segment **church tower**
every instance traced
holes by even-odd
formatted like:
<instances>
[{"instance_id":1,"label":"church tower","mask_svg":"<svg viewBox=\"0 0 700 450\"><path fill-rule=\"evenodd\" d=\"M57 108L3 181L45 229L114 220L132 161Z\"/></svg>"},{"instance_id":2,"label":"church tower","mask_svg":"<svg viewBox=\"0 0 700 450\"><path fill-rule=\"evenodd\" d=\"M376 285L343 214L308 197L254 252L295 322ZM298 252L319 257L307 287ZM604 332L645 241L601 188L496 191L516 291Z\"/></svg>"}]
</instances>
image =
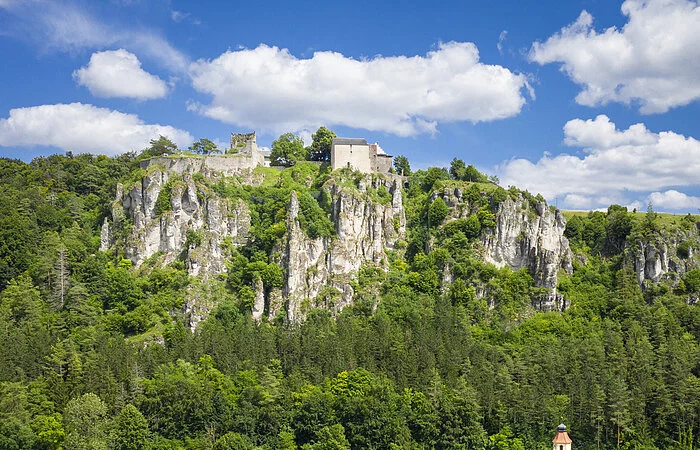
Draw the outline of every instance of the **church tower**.
<instances>
[{"instance_id":1,"label":"church tower","mask_svg":"<svg viewBox=\"0 0 700 450\"><path fill-rule=\"evenodd\" d=\"M571 450L572 441L568 434L566 430L566 426L562 423L557 428L557 433L553 440L553 450Z\"/></svg>"}]
</instances>

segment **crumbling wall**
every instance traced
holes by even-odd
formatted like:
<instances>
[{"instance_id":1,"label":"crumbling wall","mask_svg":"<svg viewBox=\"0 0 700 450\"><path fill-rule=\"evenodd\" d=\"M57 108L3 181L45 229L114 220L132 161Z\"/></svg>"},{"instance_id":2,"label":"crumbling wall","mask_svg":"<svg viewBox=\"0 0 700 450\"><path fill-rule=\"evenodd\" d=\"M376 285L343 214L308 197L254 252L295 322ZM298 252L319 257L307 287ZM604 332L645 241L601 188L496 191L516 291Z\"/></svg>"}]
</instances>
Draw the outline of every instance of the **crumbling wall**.
<instances>
[{"instance_id":1,"label":"crumbling wall","mask_svg":"<svg viewBox=\"0 0 700 450\"><path fill-rule=\"evenodd\" d=\"M141 169L147 169L153 166L157 166L166 171L171 171L179 174L200 172L208 176L219 174L226 176L234 176L241 175L244 171L248 171L264 164L264 157L259 151L255 151L252 155L219 155L197 156L188 155L181 157L161 157L153 158L141 162Z\"/></svg>"},{"instance_id":2,"label":"crumbling wall","mask_svg":"<svg viewBox=\"0 0 700 450\"><path fill-rule=\"evenodd\" d=\"M258 150L256 140L256 135L255 131L250 133L231 133L231 146L230 153L248 156L254 155Z\"/></svg>"}]
</instances>

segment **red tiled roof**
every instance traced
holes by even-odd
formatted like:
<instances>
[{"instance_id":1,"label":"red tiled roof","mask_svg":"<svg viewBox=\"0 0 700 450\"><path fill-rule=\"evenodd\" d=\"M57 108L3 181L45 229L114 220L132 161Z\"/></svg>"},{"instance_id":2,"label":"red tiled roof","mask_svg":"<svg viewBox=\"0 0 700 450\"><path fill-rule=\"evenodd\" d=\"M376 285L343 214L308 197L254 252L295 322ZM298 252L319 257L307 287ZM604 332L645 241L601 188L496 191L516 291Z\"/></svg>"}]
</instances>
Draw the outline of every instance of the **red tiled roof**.
<instances>
[{"instance_id":1,"label":"red tiled roof","mask_svg":"<svg viewBox=\"0 0 700 450\"><path fill-rule=\"evenodd\" d=\"M568 435L568 433L564 431L565 432L558 432L552 442L556 444L570 444L573 442L572 441Z\"/></svg>"}]
</instances>

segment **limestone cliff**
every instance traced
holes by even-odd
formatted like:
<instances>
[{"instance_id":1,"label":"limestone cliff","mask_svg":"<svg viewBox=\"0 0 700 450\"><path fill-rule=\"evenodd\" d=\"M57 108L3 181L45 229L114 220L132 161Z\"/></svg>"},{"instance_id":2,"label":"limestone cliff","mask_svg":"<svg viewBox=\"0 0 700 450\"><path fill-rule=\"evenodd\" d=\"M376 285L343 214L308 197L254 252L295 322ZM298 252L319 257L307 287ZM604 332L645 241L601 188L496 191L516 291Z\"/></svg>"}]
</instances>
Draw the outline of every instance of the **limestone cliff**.
<instances>
[{"instance_id":1,"label":"limestone cliff","mask_svg":"<svg viewBox=\"0 0 700 450\"><path fill-rule=\"evenodd\" d=\"M301 224L298 192L292 191L285 222L286 232L270 253L270 262L280 265L283 275L283 289L266 287L258 277L250 287L254 292L252 311L255 320L273 319L282 311L286 311L286 319L293 322L302 321L310 308L321 307L337 312L353 301L352 281L362 265L369 262L386 268L386 251L393 248L399 239L405 237L406 223L400 179L387 176L348 177L339 175L330 177L321 188L330 202L330 219L335 229L333 236L311 238ZM167 264L181 258L191 275L206 278L226 272L227 248L245 245L250 242L251 212L244 198L231 199L217 195L212 187L226 176L225 172L216 170L199 160L148 165L142 177L127 188L120 187L113 210L113 224L103 224L102 248L106 248L115 240L115 229L129 225L123 242L125 255L138 267L148 258L158 258L157 263ZM483 228L477 247L484 260L499 267L508 266L515 270L527 267L537 286L548 289L547 298L539 299L536 308L544 310L562 309L566 306L556 291L557 275L560 270L571 272L571 251L564 235L565 221L559 210L550 210L544 202L532 202L520 196L507 196L498 204L492 227ZM432 196L440 196L451 209L453 217L468 217L483 208L484 197L470 203L459 189L446 189ZM253 172L243 171L234 179L225 177L226 183L258 183ZM189 301L187 309L194 311L198 306ZM205 310L191 316L207 315Z\"/></svg>"},{"instance_id":2,"label":"limestone cliff","mask_svg":"<svg viewBox=\"0 0 700 450\"><path fill-rule=\"evenodd\" d=\"M189 273L202 281L223 284L213 276L226 272L230 248L251 245L254 254L260 250L251 230L251 216L261 221L260 203L270 188L283 194L277 202L274 221L280 232L266 249L268 259L264 264L278 264L282 276L270 286L257 274L249 287L252 316L258 321L275 319L283 311L287 321L301 322L311 308L320 307L336 312L354 301L353 281L361 265L369 263L387 267L387 252L407 235L401 177L334 172L330 177L314 167L310 173L296 167L278 175L240 166L236 160L223 158L195 158L174 160L161 158L144 165L141 178L126 186L119 186L113 207L112 220L103 222L100 249L106 250L118 246L137 268L149 259L160 265L181 259ZM526 268L544 294L532 301L537 310L564 310L568 305L556 289L559 273L572 273L572 253L564 233L567 224L560 211L535 198L514 189L509 192L495 186L452 182L451 186L432 193L429 205L440 197L449 209L446 220L476 216L478 228L470 238L476 254L488 263L517 270ZM627 243L626 258L635 271L640 285L667 279L675 284L683 274L700 266L700 255L695 254L700 242L700 231L695 223L689 228L664 229ZM325 206L330 221L321 237L311 237L304 222L309 216L301 211L300 200L311 198L312 192ZM191 289L184 310L194 327L215 305L217 297L202 289ZM443 272L443 293L454 279L448 263ZM477 296L489 296L482 285L474 288ZM264 180L267 185L251 190L249 185L260 185ZM284 215L287 197L286 217L283 224L279 222ZM286 184L299 186L299 193ZM293 179L297 168L301 178Z\"/></svg>"},{"instance_id":3,"label":"limestone cliff","mask_svg":"<svg viewBox=\"0 0 700 450\"><path fill-rule=\"evenodd\" d=\"M259 277L251 287L255 293L252 316L260 321L265 314L272 320L280 311L285 310L289 321L301 321L310 307L323 306L335 311L352 302L353 292L350 283L361 265L368 261L382 266L386 266L386 253L405 232L406 223L400 182L384 176L367 177L358 181L331 178L323 187L331 201L331 218L337 234L330 237L310 238L299 223L299 205L296 192L292 192L286 222L287 231L276 250L272 252L271 258L282 267L285 276L283 289L265 290ZM213 171L198 172L202 163L196 161L169 165L151 164L141 179L127 188L119 186L113 210L112 226L103 224L102 249L114 244L113 228L128 224L124 247L125 254L137 268L149 258L158 258L158 264L167 264L182 258L190 275L206 278L226 272L227 246L243 246L250 240L251 212L243 199L233 200L216 195L205 181L218 181L225 173ZM189 300L185 311L197 322L207 313ZM374 195L380 187L387 197L381 199ZM250 184L250 177L243 173L237 177Z\"/></svg>"},{"instance_id":4,"label":"limestone cliff","mask_svg":"<svg viewBox=\"0 0 700 450\"><path fill-rule=\"evenodd\" d=\"M330 193L332 201L331 219L335 225L337 236L311 239L301 229L298 218L299 206L296 193L292 194L287 217L287 231L283 251L282 262L287 271L283 293L287 301L287 316L290 321L301 321L310 307L323 306L337 312L352 301L353 293L350 281L363 263L369 261L386 266L386 249L392 249L398 238L405 233L405 219L400 183L381 178L374 178L370 187L375 189L381 185L386 186L393 197L389 205L370 200L364 181L358 188L341 186L332 180L323 187ZM329 288L336 290L328 295L318 295Z\"/></svg>"},{"instance_id":5,"label":"limestone cliff","mask_svg":"<svg viewBox=\"0 0 700 450\"><path fill-rule=\"evenodd\" d=\"M566 220L558 209L551 210L544 202L538 202L532 207L529 202L520 195L514 200L509 197L499 205L496 215L496 227L484 229L481 238L484 260L499 267L508 266L515 270L527 267L537 286L546 288L550 291L547 297L539 300L536 306L539 310L563 310L566 306L564 298L556 293L558 271L572 272L572 253L567 239L564 235Z\"/></svg>"},{"instance_id":6,"label":"limestone cliff","mask_svg":"<svg viewBox=\"0 0 700 450\"><path fill-rule=\"evenodd\" d=\"M649 236L640 236L629 243L625 253L627 261L631 263L640 286L644 288L651 282L655 283L666 280L675 285L686 272L700 267L700 257L695 250L700 243L700 225L696 224L685 229L675 228L668 230L663 229Z\"/></svg>"},{"instance_id":7,"label":"limestone cliff","mask_svg":"<svg viewBox=\"0 0 700 450\"><path fill-rule=\"evenodd\" d=\"M133 223L125 244L125 255L137 266L157 254L162 255L164 264L171 263L185 252L185 263L190 274L204 276L223 272L225 268L224 243L239 244L246 242L250 223L250 213L246 204L242 200L234 201L218 197L194 181L192 173L177 174L155 167L129 189L118 197L113 220L117 223L124 214Z\"/></svg>"},{"instance_id":8,"label":"limestone cliff","mask_svg":"<svg viewBox=\"0 0 700 450\"><path fill-rule=\"evenodd\" d=\"M564 235L566 220L558 209L550 209L544 201L530 201L519 194L514 198L510 195L497 205L493 227L486 227L482 230L477 247L483 259L499 268L507 266L516 271L526 267L532 276L536 286L546 288L548 292L546 297L535 300L534 306L539 310L564 310L567 306L565 299L556 290L559 270L572 273L572 254L568 240ZM441 192L433 193L433 198L440 196L451 209L453 218L465 218L481 210L480 202L469 201L461 189L446 188Z\"/></svg>"}]
</instances>

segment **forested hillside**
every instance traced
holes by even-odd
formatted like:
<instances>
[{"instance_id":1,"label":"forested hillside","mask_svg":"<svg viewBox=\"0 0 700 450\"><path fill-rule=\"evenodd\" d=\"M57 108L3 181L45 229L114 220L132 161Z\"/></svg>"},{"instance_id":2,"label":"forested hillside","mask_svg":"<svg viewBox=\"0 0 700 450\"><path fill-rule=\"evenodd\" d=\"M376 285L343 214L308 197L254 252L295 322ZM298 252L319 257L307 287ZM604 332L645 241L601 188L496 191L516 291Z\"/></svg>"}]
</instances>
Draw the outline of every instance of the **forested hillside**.
<instances>
[{"instance_id":1,"label":"forested hillside","mask_svg":"<svg viewBox=\"0 0 700 450\"><path fill-rule=\"evenodd\" d=\"M160 252L136 266L128 257L126 248L133 225L126 220L112 230L113 241L108 251L100 251L102 224L113 215L117 185L131 186L145 176L138 161L163 152L158 141L141 155L128 154L120 157L56 155L25 162L0 158L0 449L365 449L549 449L556 425L565 421L576 448L692 449L700 445L700 271L698 261L700 224L698 216L660 216L651 209L642 215L613 204L608 211L569 215L565 233L572 250L571 271L558 270L556 292L566 310L547 312L536 306L552 292L535 268L498 268L484 260L483 238L494 231L503 204L518 205L524 218L542 214L543 198L514 188L504 189L457 159L448 169L432 168L411 173L406 158L398 159L407 178L402 191L406 233L386 250L383 262L364 262L354 278L340 280L352 288L351 303L336 309L341 295L330 283L302 305L306 320L290 322L282 309L273 314L266 305L266 321L252 316L259 282L266 297L282 287L286 269L279 263L291 197L298 198L300 229L311 239L336 239L329 199L322 192L331 184L356 190L364 176L345 169L331 173L325 165L302 162L284 170L262 169L248 177L213 180L192 176L199 191L241 202L250 210L250 238L243 243L226 242L225 274L198 278L188 273L191 256L207 237L191 231L183 252L171 261ZM391 207L392 196L382 183L369 183L363 193L369 203ZM192 297L206 305L208 313L192 332ZM444 193L457 189L471 208L462 212ZM158 208L169 210L167 197Z\"/></svg>"}]
</instances>

